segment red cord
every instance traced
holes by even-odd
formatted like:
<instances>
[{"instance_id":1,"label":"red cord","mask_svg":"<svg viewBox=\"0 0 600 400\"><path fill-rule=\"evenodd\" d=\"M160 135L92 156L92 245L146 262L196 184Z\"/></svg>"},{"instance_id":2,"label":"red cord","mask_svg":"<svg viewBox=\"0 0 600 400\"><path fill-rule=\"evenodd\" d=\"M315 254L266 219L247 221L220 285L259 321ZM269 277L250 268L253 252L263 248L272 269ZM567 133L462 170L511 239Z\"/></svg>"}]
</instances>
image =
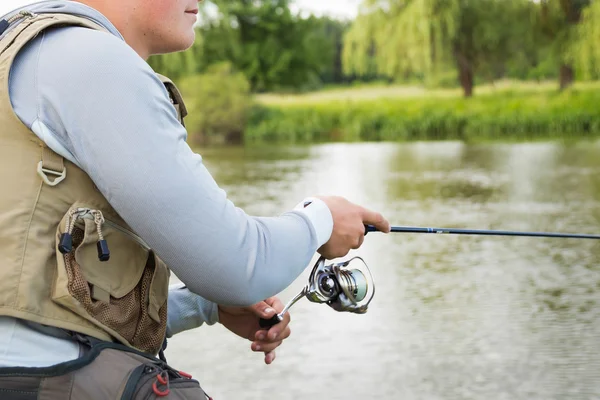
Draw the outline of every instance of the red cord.
<instances>
[{"instance_id":1,"label":"red cord","mask_svg":"<svg viewBox=\"0 0 600 400\"><path fill-rule=\"evenodd\" d=\"M164 391L159 390L156 384L157 382L155 381L152 386L154 394L155 394L159 397L165 397L169 395L170 391L167 387Z\"/></svg>"},{"instance_id":2,"label":"red cord","mask_svg":"<svg viewBox=\"0 0 600 400\"><path fill-rule=\"evenodd\" d=\"M169 382L167 373L163 371L162 373L156 375L156 381L153 383L152 388L154 393L159 397L164 397L169 395L170 391L169 386ZM158 389L157 382L158 382L164 386L166 386L166 389L162 391ZM163 376L164 373L164 378Z\"/></svg>"},{"instance_id":3,"label":"red cord","mask_svg":"<svg viewBox=\"0 0 600 400\"><path fill-rule=\"evenodd\" d=\"M157 375L156 377L159 382L163 385L168 385L168 378L163 378L163 376L162 376L164 372L162 373Z\"/></svg>"},{"instance_id":4,"label":"red cord","mask_svg":"<svg viewBox=\"0 0 600 400\"><path fill-rule=\"evenodd\" d=\"M190 379L192 379L192 375L182 371L179 371L179 374L184 377Z\"/></svg>"}]
</instances>

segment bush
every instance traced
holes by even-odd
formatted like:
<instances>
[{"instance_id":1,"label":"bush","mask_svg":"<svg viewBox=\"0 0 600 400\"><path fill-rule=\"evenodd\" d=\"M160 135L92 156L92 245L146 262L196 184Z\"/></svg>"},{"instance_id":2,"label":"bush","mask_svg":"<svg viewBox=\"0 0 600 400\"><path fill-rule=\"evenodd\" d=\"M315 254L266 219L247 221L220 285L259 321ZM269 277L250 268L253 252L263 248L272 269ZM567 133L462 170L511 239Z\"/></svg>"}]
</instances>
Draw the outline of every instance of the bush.
<instances>
[{"instance_id":1,"label":"bush","mask_svg":"<svg viewBox=\"0 0 600 400\"><path fill-rule=\"evenodd\" d=\"M252 105L250 94L250 85L242 73L234 72L230 63L221 63L211 67L203 74L184 78L178 85L184 97L189 114L185 121L189 136L189 142L194 145L209 143L238 142L242 140L242 134L246 126L249 112Z\"/></svg>"},{"instance_id":2,"label":"bush","mask_svg":"<svg viewBox=\"0 0 600 400\"><path fill-rule=\"evenodd\" d=\"M245 142L287 142L364 141L433 140L457 139L462 140L525 140L566 137L600 136L600 92L596 90L570 90L562 93L554 92L510 92L482 95L469 99L453 97L394 98L348 102L334 101L311 104L270 105L255 106L244 135Z\"/></svg>"}]
</instances>

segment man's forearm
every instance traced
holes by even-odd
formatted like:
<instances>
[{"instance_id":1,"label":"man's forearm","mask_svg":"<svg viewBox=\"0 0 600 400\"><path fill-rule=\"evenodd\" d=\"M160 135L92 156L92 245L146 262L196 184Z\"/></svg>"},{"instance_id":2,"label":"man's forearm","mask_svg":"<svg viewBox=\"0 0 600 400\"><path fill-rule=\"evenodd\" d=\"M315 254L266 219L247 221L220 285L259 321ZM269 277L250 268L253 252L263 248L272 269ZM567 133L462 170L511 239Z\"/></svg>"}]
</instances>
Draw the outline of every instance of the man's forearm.
<instances>
[{"instance_id":1,"label":"man's forearm","mask_svg":"<svg viewBox=\"0 0 600 400\"><path fill-rule=\"evenodd\" d=\"M209 301L191 292L182 284L177 284L170 287L168 299L168 310L167 337L171 337L176 334L184 331L196 328L204 324L212 325L218 322L218 308L217 304Z\"/></svg>"}]
</instances>

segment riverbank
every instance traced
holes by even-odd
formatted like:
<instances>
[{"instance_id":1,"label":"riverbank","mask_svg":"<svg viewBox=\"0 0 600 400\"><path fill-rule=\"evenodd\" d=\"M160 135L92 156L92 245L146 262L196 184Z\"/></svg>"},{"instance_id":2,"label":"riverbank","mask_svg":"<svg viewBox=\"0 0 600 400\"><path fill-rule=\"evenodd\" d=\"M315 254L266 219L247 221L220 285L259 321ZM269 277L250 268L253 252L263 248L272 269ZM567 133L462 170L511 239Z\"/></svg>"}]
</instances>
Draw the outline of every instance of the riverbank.
<instances>
[{"instance_id":1,"label":"riverbank","mask_svg":"<svg viewBox=\"0 0 600 400\"><path fill-rule=\"evenodd\" d=\"M301 143L339 141L378 141L441 140L455 139L468 141L487 140L503 140L570 139L600 136L600 86L597 82L576 84L573 88L559 93L554 82L540 84L505 82L478 88L475 97L468 99L461 97L459 89L431 90L415 87L372 87L341 89L292 96L267 94L255 97L256 105L252 108L243 136L245 143L277 142L282 143Z\"/></svg>"}]
</instances>

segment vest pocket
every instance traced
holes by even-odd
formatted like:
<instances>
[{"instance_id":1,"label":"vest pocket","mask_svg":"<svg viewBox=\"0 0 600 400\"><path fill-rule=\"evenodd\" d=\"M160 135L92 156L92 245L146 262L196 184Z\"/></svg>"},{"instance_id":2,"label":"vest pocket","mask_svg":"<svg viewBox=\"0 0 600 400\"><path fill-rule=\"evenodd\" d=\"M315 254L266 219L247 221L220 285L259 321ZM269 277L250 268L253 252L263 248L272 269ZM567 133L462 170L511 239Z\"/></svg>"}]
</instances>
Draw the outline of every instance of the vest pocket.
<instances>
[{"instance_id":1,"label":"vest pocket","mask_svg":"<svg viewBox=\"0 0 600 400\"><path fill-rule=\"evenodd\" d=\"M64 217L57 230L56 235L57 274L53 290L53 300L66 307L95 325L117 340L146 352L156 354L161 346L166 332L168 283L169 271L163 262L118 218L110 219L106 217L100 225L97 211L77 205L73 207ZM98 242L103 238L111 253L107 261L102 261L98 251ZM59 246L65 232L71 232L72 246L69 252Z\"/></svg>"},{"instance_id":2,"label":"vest pocket","mask_svg":"<svg viewBox=\"0 0 600 400\"><path fill-rule=\"evenodd\" d=\"M130 374L122 394L121 400L151 400L163 397L174 400L182 399L180 400L193 399L200 400L208 398L200 386L199 382L176 371L170 368L163 368L159 365L155 364L142 364L134 370Z\"/></svg>"}]
</instances>

